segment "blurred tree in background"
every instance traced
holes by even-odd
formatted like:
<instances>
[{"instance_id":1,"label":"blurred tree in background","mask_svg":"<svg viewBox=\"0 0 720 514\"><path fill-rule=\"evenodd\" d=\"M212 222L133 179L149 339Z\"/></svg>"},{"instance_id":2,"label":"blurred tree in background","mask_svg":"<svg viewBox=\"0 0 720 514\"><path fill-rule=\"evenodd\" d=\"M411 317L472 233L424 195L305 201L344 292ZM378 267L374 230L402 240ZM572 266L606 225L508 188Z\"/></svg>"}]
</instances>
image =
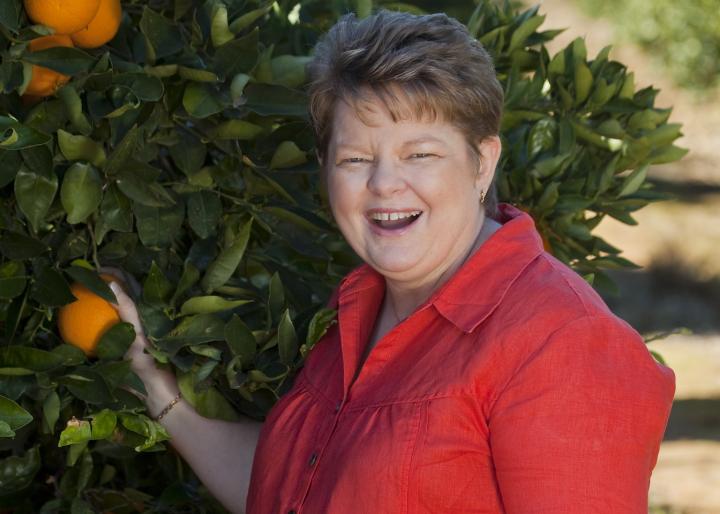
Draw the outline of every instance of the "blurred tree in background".
<instances>
[{"instance_id":1,"label":"blurred tree in background","mask_svg":"<svg viewBox=\"0 0 720 514\"><path fill-rule=\"evenodd\" d=\"M654 0L650 2L643 0L574 0L591 15L609 17L618 28L618 35L642 46L648 53L661 61L679 86L701 92L716 88L720 83L720 4L715 0L687 0L680 2L669 0Z\"/></svg>"},{"instance_id":2,"label":"blurred tree in background","mask_svg":"<svg viewBox=\"0 0 720 514\"><path fill-rule=\"evenodd\" d=\"M116 323L86 348L68 331L57 329L58 318L86 329L82 315L60 315L78 296L114 300L98 270L109 265L124 269L142 284L135 294L157 361L177 372L183 394L202 415L232 420L242 413L260 419L290 386L305 357L333 321L335 312L322 308L337 281L359 262L337 231L320 188L303 87L308 56L315 42L342 13L355 10L362 17L378 7L431 12L449 8L492 53L507 96L502 131L504 152L497 180L501 199L518 205L534 217L547 249L600 288L612 287L602 270L633 266L592 231L606 215L634 225L633 212L662 197L645 179L649 164L677 161L686 152L671 143L680 136L680 125L667 123L671 110L654 107L657 89L637 89L624 64L608 59L608 49L589 57L581 39L552 56L543 46L559 32L539 30L545 18L534 8L519 12L508 3L428 2L410 4L333 1L164 0L122 2L119 30L110 43L83 50L66 41L41 50L30 43L51 31L28 20L22 0L4 0L0 6L0 438L0 506L12 506L15 512L221 512L179 457L167 449L165 430L145 415L142 403L127 388L143 389L122 356L135 335L128 324ZM40 76L51 77L47 91L28 93L29 85Z\"/></svg>"}]
</instances>

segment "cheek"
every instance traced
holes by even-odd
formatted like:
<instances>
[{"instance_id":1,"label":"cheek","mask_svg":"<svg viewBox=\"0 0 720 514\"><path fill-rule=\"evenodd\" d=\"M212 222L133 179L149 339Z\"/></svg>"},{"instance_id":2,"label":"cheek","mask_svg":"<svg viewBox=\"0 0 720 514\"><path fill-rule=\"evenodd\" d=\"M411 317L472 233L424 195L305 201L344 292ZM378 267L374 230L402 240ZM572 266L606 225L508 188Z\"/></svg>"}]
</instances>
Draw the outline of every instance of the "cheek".
<instances>
[{"instance_id":1,"label":"cheek","mask_svg":"<svg viewBox=\"0 0 720 514\"><path fill-rule=\"evenodd\" d=\"M348 216L354 208L354 200L356 200L358 195L354 193L352 183L343 177L333 176L329 176L327 182L328 198L331 209L336 219Z\"/></svg>"}]
</instances>

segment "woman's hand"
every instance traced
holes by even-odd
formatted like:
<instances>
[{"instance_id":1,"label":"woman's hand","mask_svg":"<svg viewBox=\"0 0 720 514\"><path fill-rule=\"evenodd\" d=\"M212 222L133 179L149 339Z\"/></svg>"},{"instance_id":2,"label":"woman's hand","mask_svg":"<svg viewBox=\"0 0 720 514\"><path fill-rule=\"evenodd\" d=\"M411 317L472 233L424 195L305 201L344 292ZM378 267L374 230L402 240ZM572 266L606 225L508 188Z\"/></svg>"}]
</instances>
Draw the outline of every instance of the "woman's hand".
<instances>
[{"instance_id":1,"label":"woman's hand","mask_svg":"<svg viewBox=\"0 0 720 514\"><path fill-rule=\"evenodd\" d=\"M136 391L132 391L144 400L151 416L156 416L177 394L179 390L176 378L172 372L158 367L154 358L146 349L150 348L150 344L145 335L137 308L134 302L120 284L127 284L128 288L139 291L139 287L133 278L114 268L104 267L101 271L118 279L117 281L113 280L109 285L116 297L117 301L116 308L121 319L134 327L136 337L124 357L131 361L131 368L143 382L147 391L147 397Z\"/></svg>"}]
</instances>

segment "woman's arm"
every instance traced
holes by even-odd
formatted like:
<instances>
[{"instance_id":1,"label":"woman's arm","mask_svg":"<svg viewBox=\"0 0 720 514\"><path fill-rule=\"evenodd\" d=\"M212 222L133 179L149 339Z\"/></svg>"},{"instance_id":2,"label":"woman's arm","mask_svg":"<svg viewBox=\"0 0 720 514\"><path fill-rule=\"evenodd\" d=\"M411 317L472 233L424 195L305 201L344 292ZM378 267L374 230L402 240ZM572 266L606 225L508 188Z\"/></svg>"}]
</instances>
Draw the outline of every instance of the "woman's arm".
<instances>
[{"instance_id":1,"label":"woman's arm","mask_svg":"<svg viewBox=\"0 0 720 514\"><path fill-rule=\"evenodd\" d=\"M246 418L237 423L206 418L198 414L187 401L181 400L160 421L171 437L171 443L192 468L199 478L216 498L232 513L244 513L253 459L262 423ZM135 305L128 295L115 283L110 283L111 287L118 301L118 311L121 318L134 326L137 336L125 357L131 359L131 367L144 383L148 394L144 399L150 416L157 416L178 394L179 388L174 374L167 370L157 368L153 357L143 350L148 344Z\"/></svg>"},{"instance_id":2,"label":"woman's arm","mask_svg":"<svg viewBox=\"0 0 720 514\"><path fill-rule=\"evenodd\" d=\"M490 440L499 488L507 514L543 514L553 512L568 514L647 514L649 481L670 412L674 391L674 375L672 370L655 362L638 334L622 321L609 315L586 317L570 322L535 348L498 397L489 414Z\"/></svg>"}]
</instances>

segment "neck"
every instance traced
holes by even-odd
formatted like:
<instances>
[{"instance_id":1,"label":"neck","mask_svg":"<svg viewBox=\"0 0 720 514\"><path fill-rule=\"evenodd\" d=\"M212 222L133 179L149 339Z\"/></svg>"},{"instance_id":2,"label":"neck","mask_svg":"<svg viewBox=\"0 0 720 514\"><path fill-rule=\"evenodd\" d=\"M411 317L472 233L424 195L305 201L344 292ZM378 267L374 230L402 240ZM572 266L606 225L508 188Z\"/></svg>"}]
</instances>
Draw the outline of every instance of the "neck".
<instances>
[{"instance_id":1,"label":"neck","mask_svg":"<svg viewBox=\"0 0 720 514\"><path fill-rule=\"evenodd\" d=\"M461 256L444 269L440 269L433 275L426 277L422 284L413 284L401 283L386 279L386 292L383 307L397 323L406 318L428 299L434 292L445 284L468 259L501 225L487 216L481 223L474 239L463 252Z\"/></svg>"}]
</instances>

